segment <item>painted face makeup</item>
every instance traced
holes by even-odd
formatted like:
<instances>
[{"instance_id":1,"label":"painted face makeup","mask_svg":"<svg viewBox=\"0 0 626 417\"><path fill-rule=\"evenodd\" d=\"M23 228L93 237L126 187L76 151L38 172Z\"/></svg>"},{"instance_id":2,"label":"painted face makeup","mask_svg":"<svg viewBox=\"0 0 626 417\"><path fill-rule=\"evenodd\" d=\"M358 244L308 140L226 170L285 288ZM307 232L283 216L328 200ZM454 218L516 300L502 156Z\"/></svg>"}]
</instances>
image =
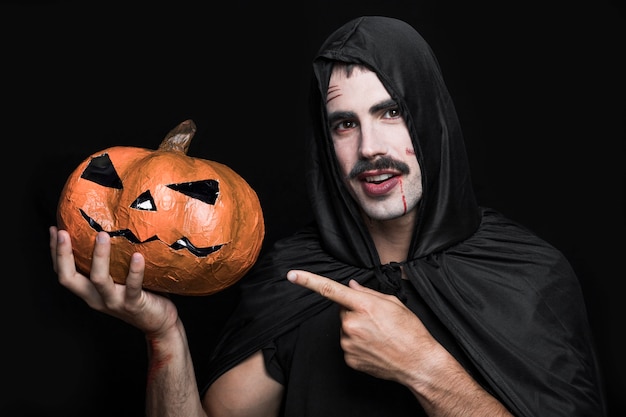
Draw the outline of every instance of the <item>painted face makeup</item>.
<instances>
[{"instance_id":1,"label":"painted face makeup","mask_svg":"<svg viewBox=\"0 0 626 417\"><path fill-rule=\"evenodd\" d=\"M422 196L421 174L409 132L397 106L375 74L369 70L357 67L348 75L342 67L334 69L330 80L327 103L331 134L337 159L347 186L351 194L365 214L372 219L381 221L395 219L415 210Z\"/></svg>"}]
</instances>

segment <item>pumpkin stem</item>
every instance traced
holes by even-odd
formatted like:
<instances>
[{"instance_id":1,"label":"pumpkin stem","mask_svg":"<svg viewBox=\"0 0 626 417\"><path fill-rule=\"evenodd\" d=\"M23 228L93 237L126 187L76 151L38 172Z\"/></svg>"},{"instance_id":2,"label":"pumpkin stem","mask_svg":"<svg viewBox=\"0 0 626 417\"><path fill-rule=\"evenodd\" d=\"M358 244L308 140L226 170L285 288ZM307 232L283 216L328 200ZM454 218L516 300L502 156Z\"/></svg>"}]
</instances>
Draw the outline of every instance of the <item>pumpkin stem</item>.
<instances>
[{"instance_id":1,"label":"pumpkin stem","mask_svg":"<svg viewBox=\"0 0 626 417\"><path fill-rule=\"evenodd\" d=\"M187 154L191 141L196 131L196 126L193 120L189 119L184 121L170 131L163 140L158 149L165 151L175 151Z\"/></svg>"}]
</instances>

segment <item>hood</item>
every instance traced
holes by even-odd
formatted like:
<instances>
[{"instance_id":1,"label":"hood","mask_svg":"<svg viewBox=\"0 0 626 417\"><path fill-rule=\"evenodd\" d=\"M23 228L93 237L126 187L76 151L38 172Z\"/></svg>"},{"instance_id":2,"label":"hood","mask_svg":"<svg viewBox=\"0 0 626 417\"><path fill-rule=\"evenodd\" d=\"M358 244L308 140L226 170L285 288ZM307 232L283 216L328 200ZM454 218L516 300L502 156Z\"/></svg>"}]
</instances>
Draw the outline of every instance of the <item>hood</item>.
<instances>
[{"instance_id":1,"label":"hood","mask_svg":"<svg viewBox=\"0 0 626 417\"><path fill-rule=\"evenodd\" d=\"M334 60L365 65L375 72L391 96L398 104L408 127L422 172L423 197L420 206L416 228L409 254L409 259L420 258L448 247L466 238L475 232L480 222L480 215L473 191L466 152L457 114L444 81L437 61L429 46L419 33L405 22L388 17L368 16L352 20L334 32L321 47L313 62L314 77L311 88L310 118L311 124L307 150L312 156L306 172L308 191L325 248L333 256L352 265L369 268L380 264L376 250L355 203L344 184L335 156L326 113L326 94Z\"/></svg>"}]
</instances>

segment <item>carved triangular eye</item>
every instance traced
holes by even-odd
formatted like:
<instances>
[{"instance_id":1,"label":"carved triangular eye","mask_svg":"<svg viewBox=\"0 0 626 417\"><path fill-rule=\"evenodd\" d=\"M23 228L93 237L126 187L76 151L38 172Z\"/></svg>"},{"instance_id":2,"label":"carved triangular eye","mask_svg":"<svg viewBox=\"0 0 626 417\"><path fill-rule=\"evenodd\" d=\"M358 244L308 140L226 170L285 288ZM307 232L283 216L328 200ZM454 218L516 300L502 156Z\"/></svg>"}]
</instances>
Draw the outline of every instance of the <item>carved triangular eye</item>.
<instances>
[{"instance_id":1,"label":"carved triangular eye","mask_svg":"<svg viewBox=\"0 0 626 417\"><path fill-rule=\"evenodd\" d=\"M130 207L136 209L141 210L152 211L156 211L157 209L153 199L150 192L146 191L139 196L131 205Z\"/></svg>"},{"instance_id":2,"label":"carved triangular eye","mask_svg":"<svg viewBox=\"0 0 626 417\"><path fill-rule=\"evenodd\" d=\"M192 198L194 198L209 204L214 205L219 195L219 183L215 180L201 180L203 181L198 181L167 185L168 188L182 193Z\"/></svg>"},{"instance_id":3,"label":"carved triangular eye","mask_svg":"<svg viewBox=\"0 0 626 417\"><path fill-rule=\"evenodd\" d=\"M93 158L92 158L80 177L82 178L91 181L103 186L111 188L122 189L123 185L121 180L116 171L107 153Z\"/></svg>"}]
</instances>

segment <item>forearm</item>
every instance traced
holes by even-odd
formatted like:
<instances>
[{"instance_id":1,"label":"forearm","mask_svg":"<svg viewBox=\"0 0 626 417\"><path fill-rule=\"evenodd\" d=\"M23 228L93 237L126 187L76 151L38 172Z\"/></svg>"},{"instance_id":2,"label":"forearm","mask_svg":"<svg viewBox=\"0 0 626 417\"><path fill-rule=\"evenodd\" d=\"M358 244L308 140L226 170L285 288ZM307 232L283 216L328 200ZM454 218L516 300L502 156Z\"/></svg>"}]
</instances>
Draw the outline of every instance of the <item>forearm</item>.
<instances>
[{"instance_id":1,"label":"forearm","mask_svg":"<svg viewBox=\"0 0 626 417\"><path fill-rule=\"evenodd\" d=\"M146 416L151 417L206 417L201 405L193 364L183 324L179 319L175 326L162 335L147 335L149 367L147 379L146 406Z\"/></svg>"},{"instance_id":2,"label":"forearm","mask_svg":"<svg viewBox=\"0 0 626 417\"><path fill-rule=\"evenodd\" d=\"M420 403L430 417L451 417L455 416L470 417L488 416L493 417L508 417L513 416L499 401L480 386L447 351L432 363L432 368L425 372L421 371L413 374L411 381L407 385L417 398Z\"/></svg>"}]
</instances>

